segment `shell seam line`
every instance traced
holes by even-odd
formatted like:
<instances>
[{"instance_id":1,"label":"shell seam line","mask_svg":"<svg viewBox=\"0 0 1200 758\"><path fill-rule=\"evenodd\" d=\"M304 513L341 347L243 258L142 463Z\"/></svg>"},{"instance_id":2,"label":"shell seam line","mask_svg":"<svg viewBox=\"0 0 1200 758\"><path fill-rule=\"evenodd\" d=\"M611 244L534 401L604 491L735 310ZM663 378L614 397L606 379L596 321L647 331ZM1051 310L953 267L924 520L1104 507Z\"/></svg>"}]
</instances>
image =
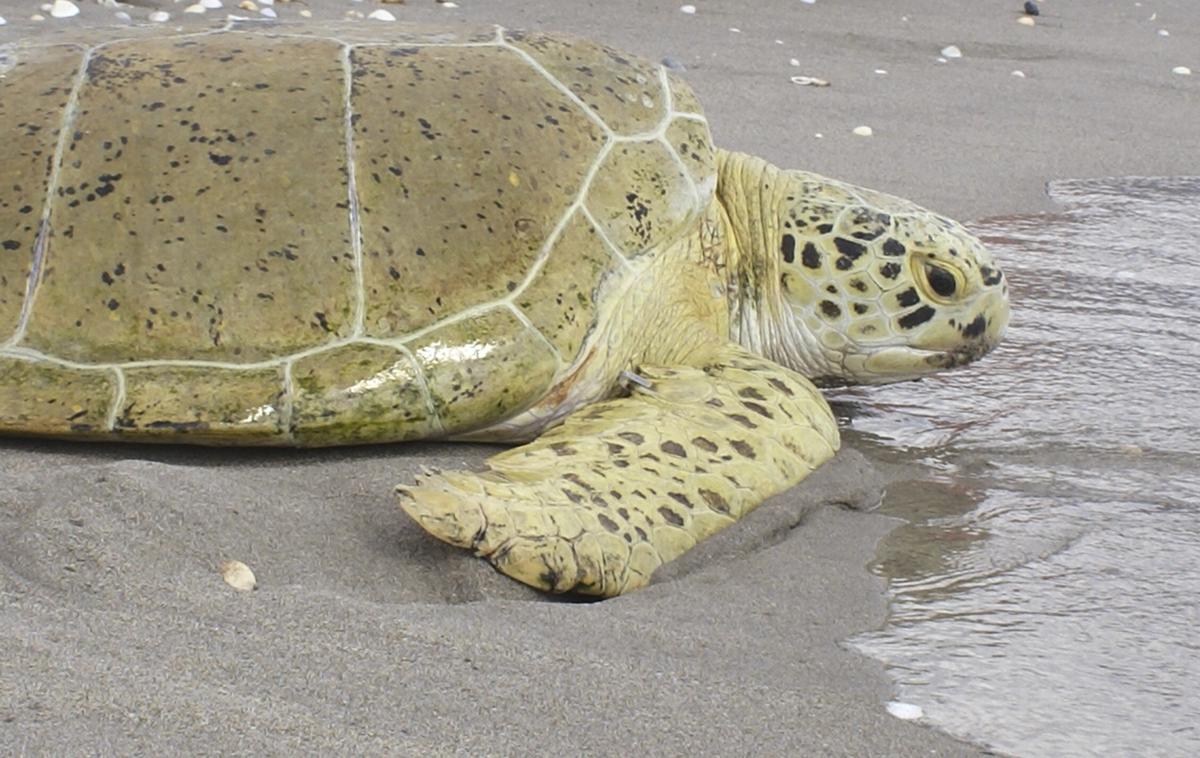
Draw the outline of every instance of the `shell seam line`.
<instances>
[{"instance_id":1,"label":"shell seam line","mask_svg":"<svg viewBox=\"0 0 1200 758\"><path fill-rule=\"evenodd\" d=\"M433 399L432 392L429 387L427 379L421 366L412 352L407 346L397 344L396 349L406 357L414 368L414 377L435 428L433 434L440 435L445 432L445 427L440 415L437 411Z\"/></svg>"},{"instance_id":2,"label":"shell seam line","mask_svg":"<svg viewBox=\"0 0 1200 758\"><path fill-rule=\"evenodd\" d=\"M284 361L282 367L282 389L283 393L280 411L280 425L282 434L287 438L294 440L294 434L292 428L292 423L294 412L294 389L293 368L295 359L291 358Z\"/></svg>"},{"instance_id":3,"label":"shell seam line","mask_svg":"<svg viewBox=\"0 0 1200 758\"><path fill-rule=\"evenodd\" d=\"M507 305L512 314L519 320L526 329L534 333L552 352L555 358L555 369L554 376L557 377L562 369L564 364L564 360L559 350L540 329L537 328L523 311L516 304L509 302Z\"/></svg>"},{"instance_id":4,"label":"shell seam line","mask_svg":"<svg viewBox=\"0 0 1200 758\"><path fill-rule=\"evenodd\" d=\"M51 215L54 198L58 188L65 148L77 117L79 94L85 82L95 46L85 49L64 110L52 158L42 211L32 251L32 258L26 286L26 292L16 328L10 337L0 348L15 346L22 341L26 332L44 267L46 249L50 232Z\"/></svg>"},{"instance_id":5,"label":"shell seam line","mask_svg":"<svg viewBox=\"0 0 1200 758\"><path fill-rule=\"evenodd\" d=\"M366 300L363 264L361 218L356 176L352 99L353 75L351 59L352 46L346 45L341 49L340 56L344 78L344 138L345 142L349 227L355 284L355 297L352 336L360 336L364 331Z\"/></svg>"},{"instance_id":6,"label":"shell seam line","mask_svg":"<svg viewBox=\"0 0 1200 758\"><path fill-rule=\"evenodd\" d=\"M118 415L125 402L126 396L126 385L125 376L123 370L119 367L113 366L111 370L115 379L112 403L106 416L105 426L107 431L111 432L115 430Z\"/></svg>"}]
</instances>

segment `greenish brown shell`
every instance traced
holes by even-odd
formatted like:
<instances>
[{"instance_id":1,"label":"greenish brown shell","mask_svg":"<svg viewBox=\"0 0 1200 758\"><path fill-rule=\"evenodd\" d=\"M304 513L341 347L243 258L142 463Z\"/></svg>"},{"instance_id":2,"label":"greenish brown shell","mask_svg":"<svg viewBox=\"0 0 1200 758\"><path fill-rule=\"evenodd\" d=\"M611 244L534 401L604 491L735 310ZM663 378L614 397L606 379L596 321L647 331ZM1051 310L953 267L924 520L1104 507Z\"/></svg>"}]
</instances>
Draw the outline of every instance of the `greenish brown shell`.
<instances>
[{"instance_id":1,"label":"greenish brown shell","mask_svg":"<svg viewBox=\"0 0 1200 758\"><path fill-rule=\"evenodd\" d=\"M3 47L0 113L0 433L270 444L331 444L435 437L471 432L512 416L548 394L581 358L602 308L602 283L634 275L653 253L694 230L713 190L713 154L707 127L688 88L660 67L597 44L548 34L338 26L293 29L234 24L191 34L139 29L108 39L81 32Z\"/></svg>"}]
</instances>

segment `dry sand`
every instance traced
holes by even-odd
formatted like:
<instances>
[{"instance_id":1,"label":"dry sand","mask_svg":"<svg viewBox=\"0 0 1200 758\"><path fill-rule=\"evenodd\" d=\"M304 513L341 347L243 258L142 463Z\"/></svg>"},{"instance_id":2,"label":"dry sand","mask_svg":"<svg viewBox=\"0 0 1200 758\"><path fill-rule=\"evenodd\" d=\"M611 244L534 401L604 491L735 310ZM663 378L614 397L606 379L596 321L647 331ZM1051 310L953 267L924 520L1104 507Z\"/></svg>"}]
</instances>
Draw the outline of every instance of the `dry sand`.
<instances>
[{"instance_id":1,"label":"dry sand","mask_svg":"<svg viewBox=\"0 0 1200 758\"><path fill-rule=\"evenodd\" d=\"M0 754L546 754L965 755L979 750L883 711L892 690L880 665L841 649L838 641L885 618L881 584L863 569L888 520L822 504L874 502L880 486L868 462L849 450L802 486L775 499L681 563L649 589L599 605L550 602L495 574L480 561L428 539L394 507L390 487L422 465L475 466L490 450L482 446L420 445L300 452L98 446L0 441ZM933 0L697 2L696 15L681 14L676 3L461 0L457 10L411 0L387 7L402 21L485 21L582 33L650 57L677 59L704 100L719 144L884 189L964 219L1047 208L1042 188L1047 178L1131 174L1200 174L1200 77L1171 74L1176 65L1200 71L1200 16L1190 2L1045 1L1036 28L1017 24L1019 1L947 4ZM114 11L86 4L77 19L30 22L33 0L0 0L0 43L58 25L107 23ZM215 567L229 557L252 565L262 588L241 594L224 585ZM307 6L319 20L376 5L324 1L276 6L285 21ZM833 83L822 89L792 85L790 75L819 76ZM938 50L954 43L965 57L937 64ZM850 134L859 124L873 127L873 138Z\"/></svg>"}]
</instances>

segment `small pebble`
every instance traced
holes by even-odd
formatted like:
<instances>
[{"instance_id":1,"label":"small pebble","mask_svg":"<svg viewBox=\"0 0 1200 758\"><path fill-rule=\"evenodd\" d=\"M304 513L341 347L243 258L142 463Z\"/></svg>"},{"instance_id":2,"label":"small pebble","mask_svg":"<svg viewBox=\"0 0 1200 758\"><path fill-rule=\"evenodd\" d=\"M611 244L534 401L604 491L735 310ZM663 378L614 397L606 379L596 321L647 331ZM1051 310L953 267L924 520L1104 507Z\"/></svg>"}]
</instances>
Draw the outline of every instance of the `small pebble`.
<instances>
[{"instance_id":1,"label":"small pebble","mask_svg":"<svg viewBox=\"0 0 1200 758\"><path fill-rule=\"evenodd\" d=\"M688 4L680 6L679 11L685 14L692 15L696 13L696 6Z\"/></svg>"},{"instance_id":2,"label":"small pebble","mask_svg":"<svg viewBox=\"0 0 1200 758\"><path fill-rule=\"evenodd\" d=\"M205 13L207 9L201 4L197 3L186 7L183 12L186 13L200 14Z\"/></svg>"},{"instance_id":3,"label":"small pebble","mask_svg":"<svg viewBox=\"0 0 1200 758\"><path fill-rule=\"evenodd\" d=\"M158 23L162 23L168 21L170 17L170 14L164 11L154 11L147 16L148 20Z\"/></svg>"},{"instance_id":4,"label":"small pebble","mask_svg":"<svg viewBox=\"0 0 1200 758\"><path fill-rule=\"evenodd\" d=\"M815 4L816 0L801 0L802 3L811 5Z\"/></svg>"},{"instance_id":5,"label":"small pebble","mask_svg":"<svg viewBox=\"0 0 1200 758\"><path fill-rule=\"evenodd\" d=\"M269 6L274 5L274 0L259 0L259 4L265 6Z\"/></svg>"},{"instance_id":6,"label":"small pebble","mask_svg":"<svg viewBox=\"0 0 1200 758\"><path fill-rule=\"evenodd\" d=\"M257 589L257 582L253 571L243 562L235 560L227 560L220 564L219 569L225 582L235 589L242 591L251 591Z\"/></svg>"},{"instance_id":7,"label":"small pebble","mask_svg":"<svg viewBox=\"0 0 1200 758\"><path fill-rule=\"evenodd\" d=\"M6 19L4 17L0 16L0 26L6 25L7 23Z\"/></svg>"},{"instance_id":8,"label":"small pebble","mask_svg":"<svg viewBox=\"0 0 1200 758\"><path fill-rule=\"evenodd\" d=\"M1140 446L1133 444L1126 444L1121 446L1120 451L1127 456L1135 457L1139 457L1144 454L1144 450Z\"/></svg>"},{"instance_id":9,"label":"small pebble","mask_svg":"<svg viewBox=\"0 0 1200 758\"><path fill-rule=\"evenodd\" d=\"M919 706L912 704L904 703L897 701L891 701L886 704L886 708L889 713L897 718L905 720L911 720L918 719L923 717L923 709Z\"/></svg>"},{"instance_id":10,"label":"small pebble","mask_svg":"<svg viewBox=\"0 0 1200 758\"><path fill-rule=\"evenodd\" d=\"M889 71L879 68L881 69L876 69L875 68L874 73L880 75L887 75Z\"/></svg>"},{"instance_id":11,"label":"small pebble","mask_svg":"<svg viewBox=\"0 0 1200 758\"><path fill-rule=\"evenodd\" d=\"M368 18L379 21L395 21L396 17L390 12L384 9L378 9L369 13Z\"/></svg>"},{"instance_id":12,"label":"small pebble","mask_svg":"<svg viewBox=\"0 0 1200 758\"><path fill-rule=\"evenodd\" d=\"M222 0L201 0L200 4L209 9L218 9L223 7Z\"/></svg>"},{"instance_id":13,"label":"small pebble","mask_svg":"<svg viewBox=\"0 0 1200 758\"><path fill-rule=\"evenodd\" d=\"M792 76L790 79L792 83L803 86L828 87L830 83L826 80L820 78L808 76Z\"/></svg>"},{"instance_id":14,"label":"small pebble","mask_svg":"<svg viewBox=\"0 0 1200 758\"><path fill-rule=\"evenodd\" d=\"M239 8L244 10L251 11L257 11L258 7L252 0L242 0L238 5Z\"/></svg>"},{"instance_id":15,"label":"small pebble","mask_svg":"<svg viewBox=\"0 0 1200 758\"><path fill-rule=\"evenodd\" d=\"M1024 4L1023 8L1025 13L1030 16L1037 16L1041 13L1038 6L1034 0L1027 0Z\"/></svg>"},{"instance_id":16,"label":"small pebble","mask_svg":"<svg viewBox=\"0 0 1200 758\"><path fill-rule=\"evenodd\" d=\"M1015 70L1011 72L1012 76L1020 78L1027 78L1024 72L1020 70Z\"/></svg>"},{"instance_id":17,"label":"small pebble","mask_svg":"<svg viewBox=\"0 0 1200 758\"><path fill-rule=\"evenodd\" d=\"M1169 35L1169 31L1165 29L1161 29L1157 31L1158 36L1164 37L1168 37Z\"/></svg>"},{"instance_id":18,"label":"small pebble","mask_svg":"<svg viewBox=\"0 0 1200 758\"><path fill-rule=\"evenodd\" d=\"M732 33L741 33L741 29L739 28L733 27L729 27L729 31Z\"/></svg>"},{"instance_id":19,"label":"small pebble","mask_svg":"<svg viewBox=\"0 0 1200 758\"><path fill-rule=\"evenodd\" d=\"M823 133L816 133L815 132L814 137L818 139L823 139L824 136Z\"/></svg>"},{"instance_id":20,"label":"small pebble","mask_svg":"<svg viewBox=\"0 0 1200 758\"><path fill-rule=\"evenodd\" d=\"M778 45L782 45L784 44L783 40L779 39L777 39L773 41Z\"/></svg>"},{"instance_id":21,"label":"small pebble","mask_svg":"<svg viewBox=\"0 0 1200 758\"><path fill-rule=\"evenodd\" d=\"M873 135L873 129L869 126L864 125L856 127L851 132L857 136L868 137Z\"/></svg>"},{"instance_id":22,"label":"small pebble","mask_svg":"<svg viewBox=\"0 0 1200 758\"><path fill-rule=\"evenodd\" d=\"M670 70L679 71L686 71L686 67L684 63L675 57L667 56L661 60L662 65Z\"/></svg>"},{"instance_id":23,"label":"small pebble","mask_svg":"<svg viewBox=\"0 0 1200 758\"><path fill-rule=\"evenodd\" d=\"M795 58L791 58L793 59L790 59L789 64L794 67L798 67L801 65L799 60Z\"/></svg>"},{"instance_id":24,"label":"small pebble","mask_svg":"<svg viewBox=\"0 0 1200 758\"><path fill-rule=\"evenodd\" d=\"M1035 20L1030 16L1022 16L1018 18L1018 23L1028 26L1032 27L1036 24Z\"/></svg>"},{"instance_id":25,"label":"small pebble","mask_svg":"<svg viewBox=\"0 0 1200 758\"><path fill-rule=\"evenodd\" d=\"M948 59L954 59L961 58L963 54L959 48L953 44L944 48L940 51L942 56Z\"/></svg>"},{"instance_id":26,"label":"small pebble","mask_svg":"<svg viewBox=\"0 0 1200 758\"><path fill-rule=\"evenodd\" d=\"M1192 73L1191 69L1185 66L1179 66L1172 69L1172 73L1180 75L1191 75Z\"/></svg>"},{"instance_id":27,"label":"small pebble","mask_svg":"<svg viewBox=\"0 0 1200 758\"><path fill-rule=\"evenodd\" d=\"M453 2L440 2L441 7L453 9L458 7L457 3Z\"/></svg>"},{"instance_id":28,"label":"small pebble","mask_svg":"<svg viewBox=\"0 0 1200 758\"><path fill-rule=\"evenodd\" d=\"M277 13L273 8L268 7L259 9L260 15L267 18L277 18Z\"/></svg>"},{"instance_id":29,"label":"small pebble","mask_svg":"<svg viewBox=\"0 0 1200 758\"><path fill-rule=\"evenodd\" d=\"M312 18L312 12L307 9L302 9L298 12L300 16L306 18Z\"/></svg>"},{"instance_id":30,"label":"small pebble","mask_svg":"<svg viewBox=\"0 0 1200 758\"><path fill-rule=\"evenodd\" d=\"M44 21L45 17L40 14L34 14L30 16L30 21Z\"/></svg>"},{"instance_id":31,"label":"small pebble","mask_svg":"<svg viewBox=\"0 0 1200 758\"><path fill-rule=\"evenodd\" d=\"M80 11L76 5L68 0L55 0L49 10L50 15L56 18L66 18L78 15Z\"/></svg>"}]
</instances>

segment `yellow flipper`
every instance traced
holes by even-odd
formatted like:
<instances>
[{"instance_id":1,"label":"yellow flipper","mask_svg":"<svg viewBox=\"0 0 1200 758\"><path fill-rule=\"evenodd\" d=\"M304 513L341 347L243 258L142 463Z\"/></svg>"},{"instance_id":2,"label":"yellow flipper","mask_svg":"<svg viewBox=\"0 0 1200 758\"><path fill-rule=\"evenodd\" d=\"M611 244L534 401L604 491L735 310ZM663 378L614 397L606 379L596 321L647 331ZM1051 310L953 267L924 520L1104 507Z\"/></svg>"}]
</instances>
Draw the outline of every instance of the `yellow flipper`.
<instances>
[{"instance_id":1,"label":"yellow flipper","mask_svg":"<svg viewBox=\"0 0 1200 758\"><path fill-rule=\"evenodd\" d=\"M839 444L836 423L820 392L802 376L729 344L700 366L639 368L649 386L634 385L631 395L584 407L535 441L492 457L482 473L450 472L420 477L415 485L396 488L403 509L431 534L453 545L473 549L508 576L542 590L612 596L646 585L655 569L752 510L765 499L797 483L834 454Z\"/></svg>"}]
</instances>

